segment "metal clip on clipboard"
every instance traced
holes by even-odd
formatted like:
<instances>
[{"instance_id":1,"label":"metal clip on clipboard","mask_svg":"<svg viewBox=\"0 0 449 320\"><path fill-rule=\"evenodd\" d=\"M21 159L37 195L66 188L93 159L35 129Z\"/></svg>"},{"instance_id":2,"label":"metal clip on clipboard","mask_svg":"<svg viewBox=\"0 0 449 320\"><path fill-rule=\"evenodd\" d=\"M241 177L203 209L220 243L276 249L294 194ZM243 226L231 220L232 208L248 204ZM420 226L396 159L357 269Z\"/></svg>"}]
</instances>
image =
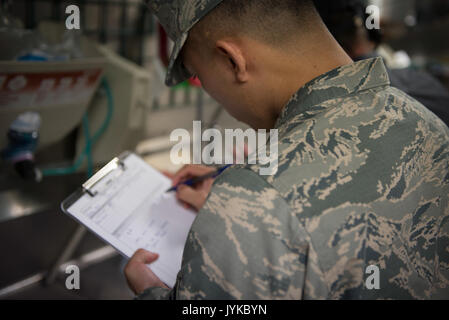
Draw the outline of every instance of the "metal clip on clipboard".
<instances>
[{"instance_id":1,"label":"metal clip on clipboard","mask_svg":"<svg viewBox=\"0 0 449 320\"><path fill-rule=\"evenodd\" d=\"M87 193L92 197L93 197L98 193L92 189L99 182L112 172L120 168L124 171L126 169L124 164L122 160L120 159L123 157L117 157L112 160L105 166L101 169L94 175L82 185L83 190Z\"/></svg>"}]
</instances>

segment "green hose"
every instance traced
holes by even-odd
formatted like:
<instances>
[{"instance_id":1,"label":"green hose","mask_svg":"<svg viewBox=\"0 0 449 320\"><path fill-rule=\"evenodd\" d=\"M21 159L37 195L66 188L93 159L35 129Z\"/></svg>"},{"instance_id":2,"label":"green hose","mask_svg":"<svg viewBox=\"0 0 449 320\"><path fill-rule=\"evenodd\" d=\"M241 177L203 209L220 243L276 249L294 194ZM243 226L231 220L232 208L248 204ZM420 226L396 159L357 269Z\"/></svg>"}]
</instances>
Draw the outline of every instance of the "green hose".
<instances>
[{"instance_id":1,"label":"green hose","mask_svg":"<svg viewBox=\"0 0 449 320\"><path fill-rule=\"evenodd\" d=\"M83 151L74 162L72 166L68 167L58 168L50 168L42 170L42 176L51 176L66 175L75 173L81 166L84 162L86 157L88 162L88 174L90 177L93 173L93 162L91 152L92 147L104 133L108 127L112 118L114 111L114 104L112 92L108 83L106 79L102 78L101 85L105 91L107 98L107 113L106 117L101 126L95 133L92 138L90 138L89 127L87 112L83 117L83 127L86 143L86 145Z\"/></svg>"}]
</instances>

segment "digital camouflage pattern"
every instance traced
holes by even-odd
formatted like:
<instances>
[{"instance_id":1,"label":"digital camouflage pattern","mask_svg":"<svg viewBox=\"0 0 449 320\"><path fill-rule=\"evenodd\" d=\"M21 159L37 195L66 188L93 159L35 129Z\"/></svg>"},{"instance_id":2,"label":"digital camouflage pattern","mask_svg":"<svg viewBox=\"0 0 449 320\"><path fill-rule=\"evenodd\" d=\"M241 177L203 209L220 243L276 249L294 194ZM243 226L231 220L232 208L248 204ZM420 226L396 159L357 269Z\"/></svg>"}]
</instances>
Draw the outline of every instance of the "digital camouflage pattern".
<instances>
[{"instance_id":1,"label":"digital camouflage pattern","mask_svg":"<svg viewBox=\"0 0 449 320\"><path fill-rule=\"evenodd\" d=\"M224 0L146 0L145 2L149 8L156 16L169 37L174 41L174 47L171 54L165 83L169 86L176 85L192 76L183 65L179 56L188 36L188 33L193 26L219 4Z\"/></svg>"},{"instance_id":2,"label":"digital camouflage pattern","mask_svg":"<svg viewBox=\"0 0 449 320\"><path fill-rule=\"evenodd\" d=\"M375 58L340 67L313 80L298 91L284 109L276 125L279 130L279 168L274 176L259 176L257 165L234 166L217 178L205 206L199 213L189 234L177 283L173 290L149 289L138 298L220 299L449 299L449 130L442 121L418 102L397 89L391 88L382 58ZM368 276L365 271L370 264L380 268L380 290L368 290L364 284Z\"/></svg>"}]
</instances>

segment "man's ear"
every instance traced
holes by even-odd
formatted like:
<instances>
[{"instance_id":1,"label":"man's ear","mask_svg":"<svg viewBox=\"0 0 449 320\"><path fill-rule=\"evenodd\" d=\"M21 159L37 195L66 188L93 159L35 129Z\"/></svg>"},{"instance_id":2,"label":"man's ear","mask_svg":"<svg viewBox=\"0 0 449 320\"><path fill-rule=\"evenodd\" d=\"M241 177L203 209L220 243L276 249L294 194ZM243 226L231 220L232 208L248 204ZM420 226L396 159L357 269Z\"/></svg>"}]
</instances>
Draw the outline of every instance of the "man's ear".
<instances>
[{"instance_id":1,"label":"man's ear","mask_svg":"<svg viewBox=\"0 0 449 320\"><path fill-rule=\"evenodd\" d=\"M227 61L226 62L233 73L237 81L243 83L248 81L249 77L247 67L247 63L246 59L241 50L238 46L232 42L224 40L218 40L216 43L216 48L220 54L224 56Z\"/></svg>"}]
</instances>

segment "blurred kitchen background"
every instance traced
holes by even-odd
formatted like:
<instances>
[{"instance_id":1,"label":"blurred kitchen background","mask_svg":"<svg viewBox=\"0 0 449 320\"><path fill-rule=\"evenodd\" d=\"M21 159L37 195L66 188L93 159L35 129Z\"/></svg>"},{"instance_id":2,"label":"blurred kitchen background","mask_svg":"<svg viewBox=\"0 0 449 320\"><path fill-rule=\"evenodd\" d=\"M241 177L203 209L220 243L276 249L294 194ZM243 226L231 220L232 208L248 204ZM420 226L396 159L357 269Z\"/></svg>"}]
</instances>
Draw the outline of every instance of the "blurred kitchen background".
<instances>
[{"instance_id":1,"label":"blurred kitchen background","mask_svg":"<svg viewBox=\"0 0 449 320\"><path fill-rule=\"evenodd\" d=\"M97 169L125 150L133 150L159 170L175 171L179 168L169 161L170 142L169 135L176 128L192 129L192 121L201 120L204 128L247 128L228 115L226 111L203 91L197 79L191 79L171 89L164 86L165 69L172 44L163 30L140 0L86 0L82 1L28 0L0 1L0 253L0 299L126 299L134 297L127 287L122 271L125 261L117 252L60 211L60 203ZM316 0L325 21L338 40L356 55L360 47L363 56L370 51L383 56L402 89L436 106L435 111L442 119L448 114L449 64L449 0L392 0L350 1ZM65 265L76 264L81 267L81 290L68 291L65 287ZM369 33L364 26L365 9L370 3L380 7L381 29ZM65 27L68 5L77 5L80 10L81 29L68 31Z\"/></svg>"}]
</instances>

